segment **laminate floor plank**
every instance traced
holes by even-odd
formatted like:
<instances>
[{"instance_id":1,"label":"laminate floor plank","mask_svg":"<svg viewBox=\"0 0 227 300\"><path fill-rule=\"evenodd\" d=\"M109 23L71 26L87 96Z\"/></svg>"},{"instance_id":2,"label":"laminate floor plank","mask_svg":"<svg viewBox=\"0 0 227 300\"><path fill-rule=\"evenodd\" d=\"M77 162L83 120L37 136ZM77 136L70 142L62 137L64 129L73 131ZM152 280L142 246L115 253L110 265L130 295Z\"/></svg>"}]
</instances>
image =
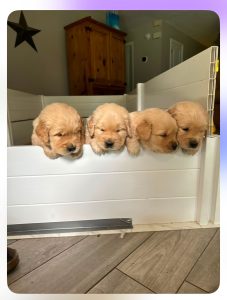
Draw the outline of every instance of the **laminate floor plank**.
<instances>
[{"instance_id":1,"label":"laminate floor plank","mask_svg":"<svg viewBox=\"0 0 227 300\"><path fill-rule=\"evenodd\" d=\"M144 241L151 236L152 232L146 232L142 233L129 233L122 239L119 234L101 235L100 237L90 236L83 240L66 251L58 255L38 268L26 275L9 286L12 291L16 293L85 293L99 281Z\"/></svg>"},{"instance_id":2,"label":"laminate floor plank","mask_svg":"<svg viewBox=\"0 0 227 300\"><path fill-rule=\"evenodd\" d=\"M90 294L148 294L153 292L151 291L145 287L129 277L118 270L116 269L115 269L110 273L88 292Z\"/></svg>"},{"instance_id":3,"label":"laminate floor plank","mask_svg":"<svg viewBox=\"0 0 227 300\"><path fill-rule=\"evenodd\" d=\"M85 236L76 236L74 237L59 237L61 238L56 237L46 238L23 239L19 240L12 244L11 248L16 249L18 253L20 261L16 269L12 272L8 274L8 284L10 284L26 274L32 271L52 258L73 245L85 238Z\"/></svg>"},{"instance_id":4,"label":"laminate floor plank","mask_svg":"<svg viewBox=\"0 0 227 300\"><path fill-rule=\"evenodd\" d=\"M156 232L118 266L118 269L156 293L176 293L190 271L214 235L217 229L210 229L187 230L173 231Z\"/></svg>"},{"instance_id":5,"label":"laminate floor plank","mask_svg":"<svg viewBox=\"0 0 227 300\"><path fill-rule=\"evenodd\" d=\"M177 293L180 294L206 294L206 292L195 286L191 284L186 281L185 281L180 288Z\"/></svg>"},{"instance_id":6,"label":"laminate floor plank","mask_svg":"<svg viewBox=\"0 0 227 300\"><path fill-rule=\"evenodd\" d=\"M210 293L215 291L219 287L220 277L220 231L218 230L214 237L191 271L187 278L187 281L193 284Z\"/></svg>"},{"instance_id":7,"label":"laminate floor plank","mask_svg":"<svg viewBox=\"0 0 227 300\"><path fill-rule=\"evenodd\" d=\"M7 245L9 245L16 242L18 240L14 239L7 239Z\"/></svg>"}]
</instances>

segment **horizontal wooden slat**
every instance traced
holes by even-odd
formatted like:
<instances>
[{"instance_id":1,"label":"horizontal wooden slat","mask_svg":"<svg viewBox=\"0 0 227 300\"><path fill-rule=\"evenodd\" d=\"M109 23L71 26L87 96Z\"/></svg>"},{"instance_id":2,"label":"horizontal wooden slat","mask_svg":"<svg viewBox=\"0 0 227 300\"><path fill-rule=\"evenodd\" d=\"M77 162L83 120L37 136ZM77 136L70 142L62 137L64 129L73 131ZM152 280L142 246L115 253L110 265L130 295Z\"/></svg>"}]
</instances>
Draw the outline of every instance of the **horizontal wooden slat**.
<instances>
[{"instance_id":1,"label":"horizontal wooden slat","mask_svg":"<svg viewBox=\"0 0 227 300\"><path fill-rule=\"evenodd\" d=\"M215 78L216 73L210 74L211 64L212 60L215 64L216 55L213 57L211 57L212 52L218 50L218 47L211 47L204 51L203 51L187 60L152 79L146 82L145 83L145 93L149 94L155 91L159 91L181 86L195 82L203 80L208 80L211 76Z\"/></svg>"},{"instance_id":2,"label":"horizontal wooden slat","mask_svg":"<svg viewBox=\"0 0 227 300\"><path fill-rule=\"evenodd\" d=\"M116 103L120 105L125 107L126 106L125 99L124 95L118 95L114 96L45 96L43 97L44 101L44 106L56 102L63 102L68 104L74 107L82 117L89 117L96 108L100 105L111 102Z\"/></svg>"},{"instance_id":3,"label":"horizontal wooden slat","mask_svg":"<svg viewBox=\"0 0 227 300\"><path fill-rule=\"evenodd\" d=\"M73 174L53 176L40 176L12 177L8 179L8 201L9 205L25 204L58 203L75 202L102 201L128 199L166 198L171 197L193 197L197 195L197 191L199 176L198 170L175 170L167 171L150 171L130 172L114 173L92 174L81 174L75 175Z\"/></svg>"},{"instance_id":4,"label":"horizontal wooden slat","mask_svg":"<svg viewBox=\"0 0 227 300\"><path fill-rule=\"evenodd\" d=\"M29 121L22 121L11 123L13 142L13 143L15 146L20 145L31 145L31 138L33 127L32 122L34 121L30 120L27 120Z\"/></svg>"},{"instance_id":5,"label":"horizontal wooden slat","mask_svg":"<svg viewBox=\"0 0 227 300\"><path fill-rule=\"evenodd\" d=\"M40 95L35 95L15 90L9 89L8 90L8 109L9 117L11 122L14 121L33 119L37 117L40 112L42 108L42 105L41 100L42 96Z\"/></svg>"},{"instance_id":6,"label":"horizontal wooden slat","mask_svg":"<svg viewBox=\"0 0 227 300\"><path fill-rule=\"evenodd\" d=\"M139 171L162 170L171 170L196 169L200 168L201 153L200 152L193 156L186 155L179 150L178 152L170 154L161 154L143 151L136 157L129 156L126 149L120 153L111 153L100 156L95 154L89 145L84 145L84 155L79 159L72 160L63 157L53 160L48 158L44 153L41 147L34 146L12 147L8 147L7 152L8 156L7 157L8 161L7 165L8 169L8 176L22 176L45 175L72 174L104 173L116 172Z\"/></svg>"},{"instance_id":7,"label":"horizontal wooden slat","mask_svg":"<svg viewBox=\"0 0 227 300\"><path fill-rule=\"evenodd\" d=\"M116 102L120 102L124 101L124 95L103 95L95 96L97 95L94 95L90 96L43 96L44 105L46 105L50 103L59 102L63 102L68 103L66 102L75 103L79 103L83 104L84 102L89 103L99 103Z\"/></svg>"},{"instance_id":8,"label":"horizontal wooden slat","mask_svg":"<svg viewBox=\"0 0 227 300\"><path fill-rule=\"evenodd\" d=\"M31 223L52 222L100 219L117 218L132 218L133 224L148 224L157 223L180 222L189 222L195 220L195 215L196 197L190 197L188 198L151 199L141 200L135 200L107 201L99 202L77 203L30 205L8 206L8 224L22 224Z\"/></svg>"},{"instance_id":9,"label":"horizontal wooden slat","mask_svg":"<svg viewBox=\"0 0 227 300\"><path fill-rule=\"evenodd\" d=\"M207 100L208 90L209 84L209 80L204 80L195 82L182 86L171 88L166 90L162 90L155 92L146 92L144 96L144 104L143 108L156 107L166 109L172 106L177 102L182 101L190 101L200 103L205 107L203 108L208 109Z\"/></svg>"}]
</instances>

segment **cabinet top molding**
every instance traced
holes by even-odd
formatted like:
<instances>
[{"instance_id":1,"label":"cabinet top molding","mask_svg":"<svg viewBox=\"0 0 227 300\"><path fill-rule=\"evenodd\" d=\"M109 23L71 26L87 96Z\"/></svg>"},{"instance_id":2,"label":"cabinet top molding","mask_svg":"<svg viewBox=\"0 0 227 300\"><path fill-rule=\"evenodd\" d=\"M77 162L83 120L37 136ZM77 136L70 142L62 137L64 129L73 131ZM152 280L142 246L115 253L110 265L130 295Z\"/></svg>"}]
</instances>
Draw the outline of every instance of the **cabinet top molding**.
<instances>
[{"instance_id":1,"label":"cabinet top molding","mask_svg":"<svg viewBox=\"0 0 227 300\"><path fill-rule=\"evenodd\" d=\"M63 28L66 30L67 30L75 26L76 25L78 25L84 23L89 23L87 22L91 23L101 26L104 28L110 30L108 31L112 31L116 33L124 35L124 36L127 35L126 33L117 29L111 27L103 23L97 21L91 18L93 17L89 16L84 18L83 18L67 25Z\"/></svg>"}]
</instances>

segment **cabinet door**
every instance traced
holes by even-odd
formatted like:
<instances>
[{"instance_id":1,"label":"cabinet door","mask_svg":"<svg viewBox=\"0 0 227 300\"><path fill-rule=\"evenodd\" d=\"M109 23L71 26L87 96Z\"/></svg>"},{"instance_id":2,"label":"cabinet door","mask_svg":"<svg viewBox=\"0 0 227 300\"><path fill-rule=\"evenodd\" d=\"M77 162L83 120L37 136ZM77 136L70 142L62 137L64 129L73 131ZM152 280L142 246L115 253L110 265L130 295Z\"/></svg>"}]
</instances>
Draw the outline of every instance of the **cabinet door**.
<instances>
[{"instance_id":1,"label":"cabinet door","mask_svg":"<svg viewBox=\"0 0 227 300\"><path fill-rule=\"evenodd\" d=\"M118 85L124 85L125 81L125 50L124 37L111 32L110 35L110 76L111 84Z\"/></svg>"},{"instance_id":2,"label":"cabinet door","mask_svg":"<svg viewBox=\"0 0 227 300\"><path fill-rule=\"evenodd\" d=\"M108 61L109 53L109 32L100 26L99 28L99 26L95 24L91 24L90 39L91 62L91 76L90 81L93 81L97 83L107 84L109 81L109 59Z\"/></svg>"},{"instance_id":3,"label":"cabinet door","mask_svg":"<svg viewBox=\"0 0 227 300\"><path fill-rule=\"evenodd\" d=\"M70 28L66 33L67 54L68 62L68 69L69 85L70 95L80 95L87 94L87 84L88 62L88 56L89 54L88 49L89 41L88 43L89 33L85 30L84 26L78 26L74 28Z\"/></svg>"}]
</instances>

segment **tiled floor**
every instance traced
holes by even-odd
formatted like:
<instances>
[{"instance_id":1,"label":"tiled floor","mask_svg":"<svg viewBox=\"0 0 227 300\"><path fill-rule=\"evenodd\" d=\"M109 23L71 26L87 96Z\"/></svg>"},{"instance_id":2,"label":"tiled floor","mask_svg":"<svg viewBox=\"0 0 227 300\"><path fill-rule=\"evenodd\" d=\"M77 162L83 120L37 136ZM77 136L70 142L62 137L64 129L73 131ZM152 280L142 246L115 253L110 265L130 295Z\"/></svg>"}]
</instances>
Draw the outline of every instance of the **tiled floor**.
<instances>
[{"instance_id":1,"label":"tiled floor","mask_svg":"<svg viewBox=\"0 0 227 300\"><path fill-rule=\"evenodd\" d=\"M17 293L108 293L112 294L129 293L133 294L140 293L211 293L219 287L219 229L213 228L211 229L198 229L155 232L129 233L122 239L119 234L95 236L85 236L54 238L30 239L8 241L11 247L17 249L20 257L20 263L15 271L11 272L8 276L8 283L11 290Z\"/></svg>"}]
</instances>

